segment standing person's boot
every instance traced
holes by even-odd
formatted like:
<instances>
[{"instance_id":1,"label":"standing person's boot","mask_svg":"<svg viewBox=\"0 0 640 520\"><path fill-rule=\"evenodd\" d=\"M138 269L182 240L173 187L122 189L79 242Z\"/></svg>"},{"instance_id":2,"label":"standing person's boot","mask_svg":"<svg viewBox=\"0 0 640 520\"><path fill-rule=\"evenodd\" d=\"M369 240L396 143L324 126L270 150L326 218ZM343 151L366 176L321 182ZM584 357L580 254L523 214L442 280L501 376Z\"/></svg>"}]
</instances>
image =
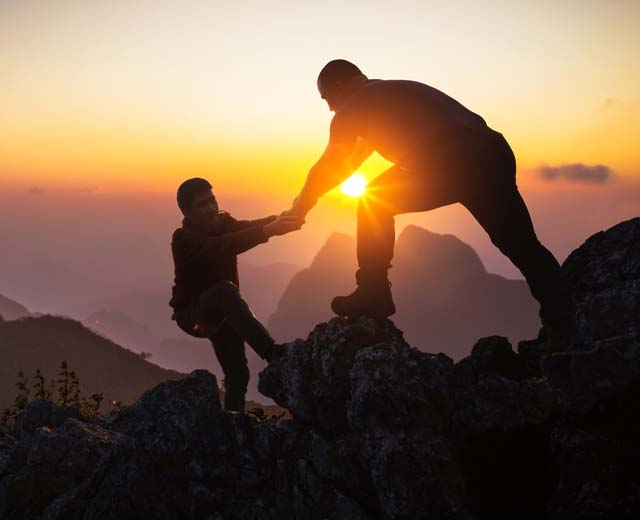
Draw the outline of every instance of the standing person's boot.
<instances>
[{"instance_id":1,"label":"standing person's boot","mask_svg":"<svg viewBox=\"0 0 640 520\"><path fill-rule=\"evenodd\" d=\"M368 316L379 319L386 318L394 314L396 310L391 291L386 271L378 273L368 273L360 269L356 274L356 278L358 286L355 291L348 295L334 297L331 303L332 311L340 316L351 318L357 318L363 316Z\"/></svg>"}]
</instances>

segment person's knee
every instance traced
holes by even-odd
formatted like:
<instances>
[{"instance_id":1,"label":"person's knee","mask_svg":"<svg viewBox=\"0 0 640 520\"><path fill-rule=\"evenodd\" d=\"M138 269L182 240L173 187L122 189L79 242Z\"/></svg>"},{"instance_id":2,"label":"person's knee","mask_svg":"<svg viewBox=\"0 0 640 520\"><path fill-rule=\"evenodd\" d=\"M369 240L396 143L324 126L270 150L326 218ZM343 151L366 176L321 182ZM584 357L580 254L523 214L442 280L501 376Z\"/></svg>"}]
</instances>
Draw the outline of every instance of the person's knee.
<instances>
[{"instance_id":1,"label":"person's knee","mask_svg":"<svg viewBox=\"0 0 640 520\"><path fill-rule=\"evenodd\" d=\"M239 290L237 285L232 282L228 280L223 280L218 282L213 286L213 290L219 295L223 298L235 297L239 294Z\"/></svg>"},{"instance_id":2,"label":"person's knee","mask_svg":"<svg viewBox=\"0 0 640 520\"><path fill-rule=\"evenodd\" d=\"M239 289L232 281L224 280L216 283L207 289L203 294L201 298L201 305L204 310L209 310L214 309L222 305L223 306L233 299L239 297Z\"/></svg>"},{"instance_id":3,"label":"person's knee","mask_svg":"<svg viewBox=\"0 0 640 520\"><path fill-rule=\"evenodd\" d=\"M357 216L359 221L376 221L382 219L392 218L394 213L390 205L385 203L381 198L374 196L364 194L359 200L357 210Z\"/></svg>"}]
</instances>

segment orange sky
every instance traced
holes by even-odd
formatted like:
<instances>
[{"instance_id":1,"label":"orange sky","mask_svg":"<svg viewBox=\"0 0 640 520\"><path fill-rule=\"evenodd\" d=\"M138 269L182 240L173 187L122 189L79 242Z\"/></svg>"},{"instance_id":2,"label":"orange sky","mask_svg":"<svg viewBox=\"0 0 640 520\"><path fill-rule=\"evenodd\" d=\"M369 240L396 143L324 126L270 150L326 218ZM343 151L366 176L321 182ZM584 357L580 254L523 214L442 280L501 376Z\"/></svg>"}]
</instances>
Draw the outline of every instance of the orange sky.
<instances>
[{"instance_id":1,"label":"orange sky","mask_svg":"<svg viewBox=\"0 0 640 520\"><path fill-rule=\"evenodd\" d=\"M640 178L640 66L640 4L634 1L502 2L349 2L324 2L320 5L283 1L274 6L262 2L146 1L57 1L14 0L0 3L0 64L3 102L0 106L0 172L2 184L46 186L97 186L105 190L131 190L146 186L158 191L172 191L182 178L195 175L209 176L222 190L292 195L325 143L330 114L314 88L317 72L327 60L339 56L354 60L370 77L418 79L446 91L483 117L511 141L522 172L543 163L606 164L624 178ZM368 177L376 174L385 163L376 161L363 167Z\"/></svg>"},{"instance_id":2,"label":"orange sky","mask_svg":"<svg viewBox=\"0 0 640 520\"><path fill-rule=\"evenodd\" d=\"M246 218L283 210L297 193L308 170L325 146L331 114L315 89L317 71L329 60L340 56L356 62L369 77L414 79L428 83L455 97L507 137L518 159L518 181L541 238L562 259L589 234L640 212L640 81L640 3L635 0L590 1L468 2L392 1L265 2L74 0L4 0L0 6L0 236L12 247L13 263L44 255L64 264L78 256L68 248L80 238L97 241L101 234L151 237L166 256L168 235L180 219L173 196L179 182L193 175L209 177L226 208ZM355 233L354 201L335 194L325 197L302 232L255 249L246 258L258 262L289 260L304 266L333 230ZM458 235L479 251L490 270L520 276L460 207L398 218L398 229L410 222ZM605 183L542 179L539 166L578 165L592 172L600 164L613 174ZM361 169L370 179L389 164L375 155Z\"/></svg>"}]
</instances>

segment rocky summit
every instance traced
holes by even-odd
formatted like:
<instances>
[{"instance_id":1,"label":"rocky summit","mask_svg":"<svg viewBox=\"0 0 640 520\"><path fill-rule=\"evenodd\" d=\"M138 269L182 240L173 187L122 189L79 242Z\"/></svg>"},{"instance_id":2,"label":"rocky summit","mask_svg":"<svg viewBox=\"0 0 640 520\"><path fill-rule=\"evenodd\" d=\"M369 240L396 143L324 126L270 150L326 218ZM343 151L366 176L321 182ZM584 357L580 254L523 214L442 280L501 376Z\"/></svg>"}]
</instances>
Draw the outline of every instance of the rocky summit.
<instances>
[{"instance_id":1,"label":"rocky summit","mask_svg":"<svg viewBox=\"0 0 640 520\"><path fill-rule=\"evenodd\" d=\"M572 288L579 331L575 350L546 357L544 336L518 344L516 351L503 336L484 337L471 347L469 356L456 363L443 354L428 354L411 347L391 321L334 319L316 326L307 339L289 343L285 354L260 373L260 391L291 411L292 420L260 419L247 414L225 414L220 407L215 376L198 369L182 380L162 382L113 418L84 419L73 409L61 408L43 400L30 403L17 420L14 433L0 438L0 517L8 519L41 518L50 519L355 519L634 519L640 517L640 269L640 218L635 218L593 236L567 259L563 268Z\"/></svg>"}]
</instances>

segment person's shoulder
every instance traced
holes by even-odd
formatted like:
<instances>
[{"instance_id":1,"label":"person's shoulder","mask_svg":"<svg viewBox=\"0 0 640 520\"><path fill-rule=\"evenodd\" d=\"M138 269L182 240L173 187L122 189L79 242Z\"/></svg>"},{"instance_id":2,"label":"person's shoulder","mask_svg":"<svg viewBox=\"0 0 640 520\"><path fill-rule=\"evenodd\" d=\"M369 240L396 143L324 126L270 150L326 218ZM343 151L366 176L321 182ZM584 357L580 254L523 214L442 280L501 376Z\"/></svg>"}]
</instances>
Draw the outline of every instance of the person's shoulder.
<instances>
[{"instance_id":1,"label":"person's shoulder","mask_svg":"<svg viewBox=\"0 0 640 520\"><path fill-rule=\"evenodd\" d=\"M416 80L398 79L388 79L386 80L371 80L372 82L369 86L365 85L370 91L379 90L411 90L415 89L434 88L424 83Z\"/></svg>"},{"instance_id":2,"label":"person's shoulder","mask_svg":"<svg viewBox=\"0 0 640 520\"><path fill-rule=\"evenodd\" d=\"M183 227L179 227L181 228L176 228L173 232L171 238L171 242L174 243L178 242L184 237L185 231Z\"/></svg>"},{"instance_id":3,"label":"person's shoulder","mask_svg":"<svg viewBox=\"0 0 640 520\"><path fill-rule=\"evenodd\" d=\"M386 97L389 87L393 88L394 80L368 79L351 94L340 109L336 112L336 116L342 116L352 114L359 114L363 112L369 110L371 103L379 99Z\"/></svg>"},{"instance_id":4,"label":"person's shoulder","mask_svg":"<svg viewBox=\"0 0 640 520\"><path fill-rule=\"evenodd\" d=\"M233 217L229 212L225 211L220 211L218 215L218 217L221 221L221 227L223 230L228 228L228 226L232 226L239 221Z\"/></svg>"}]
</instances>

